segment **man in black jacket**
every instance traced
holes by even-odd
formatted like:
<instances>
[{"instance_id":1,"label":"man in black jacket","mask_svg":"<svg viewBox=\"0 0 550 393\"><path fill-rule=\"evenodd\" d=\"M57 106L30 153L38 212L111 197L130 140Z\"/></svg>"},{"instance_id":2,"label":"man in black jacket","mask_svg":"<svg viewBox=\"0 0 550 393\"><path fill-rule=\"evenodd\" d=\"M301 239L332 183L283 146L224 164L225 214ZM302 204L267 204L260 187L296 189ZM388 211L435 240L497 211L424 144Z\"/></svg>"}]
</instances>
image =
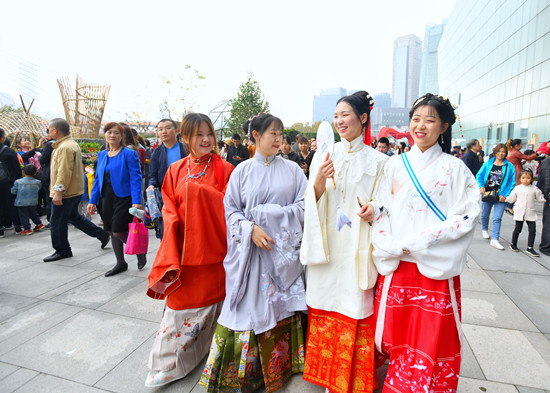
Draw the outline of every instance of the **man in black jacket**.
<instances>
[{"instance_id":1,"label":"man in black jacket","mask_svg":"<svg viewBox=\"0 0 550 393\"><path fill-rule=\"evenodd\" d=\"M229 146L227 153L227 161L236 167L239 164L249 158L249 153L247 147L241 144L241 136L237 133L235 133L232 138L233 140L233 145Z\"/></svg>"},{"instance_id":2,"label":"man in black jacket","mask_svg":"<svg viewBox=\"0 0 550 393\"><path fill-rule=\"evenodd\" d=\"M550 157L543 160L541 165L541 169L538 177L537 186L542 192L546 200L543 210L543 218L542 222L543 224L541 234L540 252L546 255L550 256Z\"/></svg>"},{"instance_id":3,"label":"man in black jacket","mask_svg":"<svg viewBox=\"0 0 550 393\"><path fill-rule=\"evenodd\" d=\"M16 234L20 234L21 230L21 225L19 216L17 210L14 205L15 201L15 196L11 192L14 181L22 177L21 168L17 157L17 153L7 145L5 145L6 139L6 132L0 127L0 160L3 164L4 168L6 168L9 175L7 181L0 182L0 237L4 237L4 230L13 226Z\"/></svg>"},{"instance_id":4,"label":"man in black jacket","mask_svg":"<svg viewBox=\"0 0 550 393\"><path fill-rule=\"evenodd\" d=\"M463 161L470 170L475 177L478 172L482 165L479 159L478 153L481 149L480 142L476 139L472 139L466 144L467 151L462 158Z\"/></svg>"}]
</instances>

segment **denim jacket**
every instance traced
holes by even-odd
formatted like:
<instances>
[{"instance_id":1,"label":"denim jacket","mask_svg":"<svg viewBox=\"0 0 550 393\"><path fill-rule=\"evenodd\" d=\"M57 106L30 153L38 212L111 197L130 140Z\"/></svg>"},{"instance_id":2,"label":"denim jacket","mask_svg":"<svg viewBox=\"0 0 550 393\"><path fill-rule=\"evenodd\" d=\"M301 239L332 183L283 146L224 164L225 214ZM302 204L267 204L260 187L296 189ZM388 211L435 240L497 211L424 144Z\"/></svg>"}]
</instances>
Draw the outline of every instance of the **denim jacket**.
<instances>
[{"instance_id":1,"label":"denim jacket","mask_svg":"<svg viewBox=\"0 0 550 393\"><path fill-rule=\"evenodd\" d=\"M11 193L17 195L14 206L37 206L38 202L38 195L39 191L42 186L41 181L33 178L34 177L24 177L15 181L11 189Z\"/></svg>"}]
</instances>

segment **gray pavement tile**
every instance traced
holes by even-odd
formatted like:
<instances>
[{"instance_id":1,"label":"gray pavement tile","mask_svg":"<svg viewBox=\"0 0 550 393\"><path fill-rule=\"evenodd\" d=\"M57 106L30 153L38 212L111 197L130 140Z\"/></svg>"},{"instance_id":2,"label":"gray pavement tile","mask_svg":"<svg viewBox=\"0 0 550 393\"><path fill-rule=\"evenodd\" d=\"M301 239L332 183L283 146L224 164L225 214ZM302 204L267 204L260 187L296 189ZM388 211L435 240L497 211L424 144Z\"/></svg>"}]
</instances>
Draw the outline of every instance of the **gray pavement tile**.
<instances>
[{"instance_id":1,"label":"gray pavement tile","mask_svg":"<svg viewBox=\"0 0 550 393\"><path fill-rule=\"evenodd\" d=\"M471 269L482 270L482 269L469 254L467 257L466 269Z\"/></svg>"},{"instance_id":2,"label":"gray pavement tile","mask_svg":"<svg viewBox=\"0 0 550 393\"><path fill-rule=\"evenodd\" d=\"M31 297L35 297L50 291L64 284L90 273L89 270L42 263L10 273L3 277L3 292L21 295Z\"/></svg>"},{"instance_id":3,"label":"gray pavement tile","mask_svg":"<svg viewBox=\"0 0 550 393\"><path fill-rule=\"evenodd\" d=\"M511 385L488 381L462 377L459 379L458 390L456 390L460 393L478 393L482 392L487 393L519 393L515 386Z\"/></svg>"},{"instance_id":4,"label":"gray pavement tile","mask_svg":"<svg viewBox=\"0 0 550 393\"><path fill-rule=\"evenodd\" d=\"M465 337L463 341L462 354L462 359L461 363L460 376L468 377L478 379L485 379L485 377L466 338Z\"/></svg>"},{"instance_id":5,"label":"gray pavement tile","mask_svg":"<svg viewBox=\"0 0 550 393\"><path fill-rule=\"evenodd\" d=\"M550 338L540 333L536 332L523 332L524 336L528 339L531 344L538 352L541 356L546 362L546 363L550 364Z\"/></svg>"},{"instance_id":6,"label":"gray pavement tile","mask_svg":"<svg viewBox=\"0 0 550 393\"><path fill-rule=\"evenodd\" d=\"M146 295L146 291L148 286L148 282L144 281L131 289L123 293L99 308L98 310L117 314L146 320L160 324L162 317L165 304L165 301L155 300Z\"/></svg>"},{"instance_id":7,"label":"gray pavement tile","mask_svg":"<svg viewBox=\"0 0 550 393\"><path fill-rule=\"evenodd\" d=\"M57 302L94 309L98 308L133 287L143 282L143 279L121 274L111 277L107 277L101 275L78 286L73 288L54 298L52 300Z\"/></svg>"},{"instance_id":8,"label":"gray pavement tile","mask_svg":"<svg viewBox=\"0 0 550 393\"><path fill-rule=\"evenodd\" d=\"M482 269L470 268L467 267L460 276L461 287L463 291L464 290L483 292L487 292L499 294L503 293L501 289L494 282Z\"/></svg>"},{"instance_id":9,"label":"gray pavement tile","mask_svg":"<svg viewBox=\"0 0 550 393\"><path fill-rule=\"evenodd\" d=\"M538 329L506 295L482 292L468 291L462 291L462 319L464 323L469 324L489 326L514 329L526 331L538 332Z\"/></svg>"},{"instance_id":10,"label":"gray pavement tile","mask_svg":"<svg viewBox=\"0 0 550 393\"><path fill-rule=\"evenodd\" d=\"M546 363L529 341L520 331L464 324L463 330L484 374L488 380L503 383L543 389L550 389L550 379L546 376L550 375L550 365Z\"/></svg>"},{"instance_id":11,"label":"gray pavement tile","mask_svg":"<svg viewBox=\"0 0 550 393\"><path fill-rule=\"evenodd\" d=\"M39 299L49 300L55 297L60 295L69 290L81 285L102 275L104 275L100 272L92 271L91 272L80 277L67 283L53 289L43 294L38 296Z\"/></svg>"},{"instance_id":12,"label":"gray pavement tile","mask_svg":"<svg viewBox=\"0 0 550 393\"><path fill-rule=\"evenodd\" d=\"M14 258L6 258L2 253L2 258L0 261L0 277L10 273L27 267L31 267L37 264L36 262L25 261Z\"/></svg>"},{"instance_id":13,"label":"gray pavement tile","mask_svg":"<svg viewBox=\"0 0 550 393\"><path fill-rule=\"evenodd\" d=\"M542 266L533 259L522 253L517 253L513 252L508 248L509 243L501 240L502 245L506 248L503 252L490 246L488 241L484 239L475 237L472 242L468 250L468 254L473 258L478 265L487 271L497 271L523 273L529 274L544 275L550 276L550 271Z\"/></svg>"},{"instance_id":14,"label":"gray pavement tile","mask_svg":"<svg viewBox=\"0 0 550 393\"><path fill-rule=\"evenodd\" d=\"M129 393L150 392L153 390L144 386L148 371L147 365L150 351L153 344L154 339L152 336L100 380L94 386L118 393ZM206 361L206 357L196 369L184 378L157 389L156 390L164 393L191 392L197 384L202 372L203 366Z\"/></svg>"},{"instance_id":15,"label":"gray pavement tile","mask_svg":"<svg viewBox=\"0 0 550 393\"><path fill-rule=\"evenodd\" d=\"M50 375L40 374L19 388L13 393L34 393L38 392L45 393L97 393L106 392L106 391L89 386L59 378Z\"/></svg>"},{"instance_id":16,"label":"gray pavement tile","mask_svg":"<svg viewBox=\"0 0 550 393\"><path fill-rule=\"evenodd\" d=\"M0 336L0 354L4 354L20 345L25 343L40 334L53 327L57 329L56 325L60 324L64 321L82 310L82 308L45 301L1 323ZM0 360L4 357L0 356Z\"/></svg>"},{"instance_id":17,"label":"gray pavement tile","mask_svg":"<svg viewBox=\"0 0 550 393\"><path fill-rule=\"evenodd\" d=\"M32 241L29 237L24 237L22 241L17 241L20 239L15 239L2 247L2 256L6 258L11 258L24 259L35 256L44 254L44 256L49 255L48 250L51 250L51 242L49 243L43 240L38 240Z\"/></svg>"},{"instance_id":18,"label":"gray pavement tile","mask_svg":"<svg viewBox=\"0 0 550 393\"><path fill-rule=\"evenodd\" d=\"M3 321L32 306L41 301L35 298L17 295L6 293L0 293L0 305L3 307L0 307L0 321Z\"/></svg>"},{"instance_id":19,"label":"gray pavement tile","mask_svg":"<svg viewBox=\"0 0 550 393\"><path fill-rule=\"evenodd\" d=\"M546 276L530 275L512 273L494 272L488 272L489 276L499 285L511 299L534 324L543 333L550 333L550 307L548 306L550 297L550 277Z\"/></svg>"},{"instance_id":20,"label":"gray pavement tile","mask_svg":"<svg viewBox=\"0 0 550 393\"><path fill-rule=\"evenodd\" d=\"M3 361L88 385L93 385L151 336L157 328L157 324L92 310L84 310L57 327L32 338L20 346L0 357Z\"/></svg>"},{"instance_id":21,"label":"gray pavement tile","mask_svg":"<svg viewBox=\"0 0 550 393\"><path fill-rule=\"evenodd\" d=\"M1 382L2 392L7 393L15 392L19 388L36 377L39 373L35 371L22 368L20 368L5 378Z\"/></svg>"},{"instance_id":22,"label":"gray pavement tile","mask_svg":"<svg viewBox=\"0 0 550 393\"><path fill-rule=\"evenodd\" d=\"M516 386L517 390L518 388L519 393L545 393L545 391L541 389L531 388L530 387Z\"/></svg>"},{"instance_id":23,"label":"gray pavement tile","mask_svg":"<svg viewBox=\"0 0 550 393\"><path fill-rule=\"evenodd\" d=\"M0 381L8 376L12 374L20 368L20 367L0 362Z\"/></svg>"}]
</instances>

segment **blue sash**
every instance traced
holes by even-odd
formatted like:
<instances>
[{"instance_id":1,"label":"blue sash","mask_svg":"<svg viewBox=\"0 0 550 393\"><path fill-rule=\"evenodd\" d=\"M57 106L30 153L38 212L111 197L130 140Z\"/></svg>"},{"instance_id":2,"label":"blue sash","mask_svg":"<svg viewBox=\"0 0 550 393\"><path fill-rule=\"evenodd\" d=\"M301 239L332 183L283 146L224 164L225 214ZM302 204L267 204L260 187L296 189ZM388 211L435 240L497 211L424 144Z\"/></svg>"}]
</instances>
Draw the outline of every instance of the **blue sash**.
<instances>
[{"instance_id":1,"label":"blue sash","mask_svg":"<svg viewBox=\"0 0 550 393\"><path fill-rule=\"evenodd\" d=\"M417 191L427 204L441 221L445 221L446 217L435 204L424 190L421 185L414 172L407 157L406 153L401 154L402 160L409 175L411 180L415 187Z\"/></svg>"}]
</instances>

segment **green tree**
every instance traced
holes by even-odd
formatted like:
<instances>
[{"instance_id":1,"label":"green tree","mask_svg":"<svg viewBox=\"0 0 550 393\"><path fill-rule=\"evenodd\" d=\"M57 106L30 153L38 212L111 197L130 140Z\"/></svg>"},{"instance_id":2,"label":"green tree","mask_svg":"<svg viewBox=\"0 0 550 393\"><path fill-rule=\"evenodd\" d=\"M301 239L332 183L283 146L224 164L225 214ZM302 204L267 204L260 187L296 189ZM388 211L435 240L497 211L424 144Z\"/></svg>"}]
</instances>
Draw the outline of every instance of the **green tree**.
<instances>
[{"instance_id":1,"label":"green tree","mask_svg":"<svg viewBox=\"0 0 550 393\"><path fill-rule=\"evenodd\" d=\"M242 135L243 131L242 127L245 121L253 115L269 111L269 104L261 90L259 84L254 78L252 73L249 73L246 81L239 86L237 97L231 100L231 106L230 119L228 123L229 130L231 134L238 133Z\"/></svg>"}]
</instances>

